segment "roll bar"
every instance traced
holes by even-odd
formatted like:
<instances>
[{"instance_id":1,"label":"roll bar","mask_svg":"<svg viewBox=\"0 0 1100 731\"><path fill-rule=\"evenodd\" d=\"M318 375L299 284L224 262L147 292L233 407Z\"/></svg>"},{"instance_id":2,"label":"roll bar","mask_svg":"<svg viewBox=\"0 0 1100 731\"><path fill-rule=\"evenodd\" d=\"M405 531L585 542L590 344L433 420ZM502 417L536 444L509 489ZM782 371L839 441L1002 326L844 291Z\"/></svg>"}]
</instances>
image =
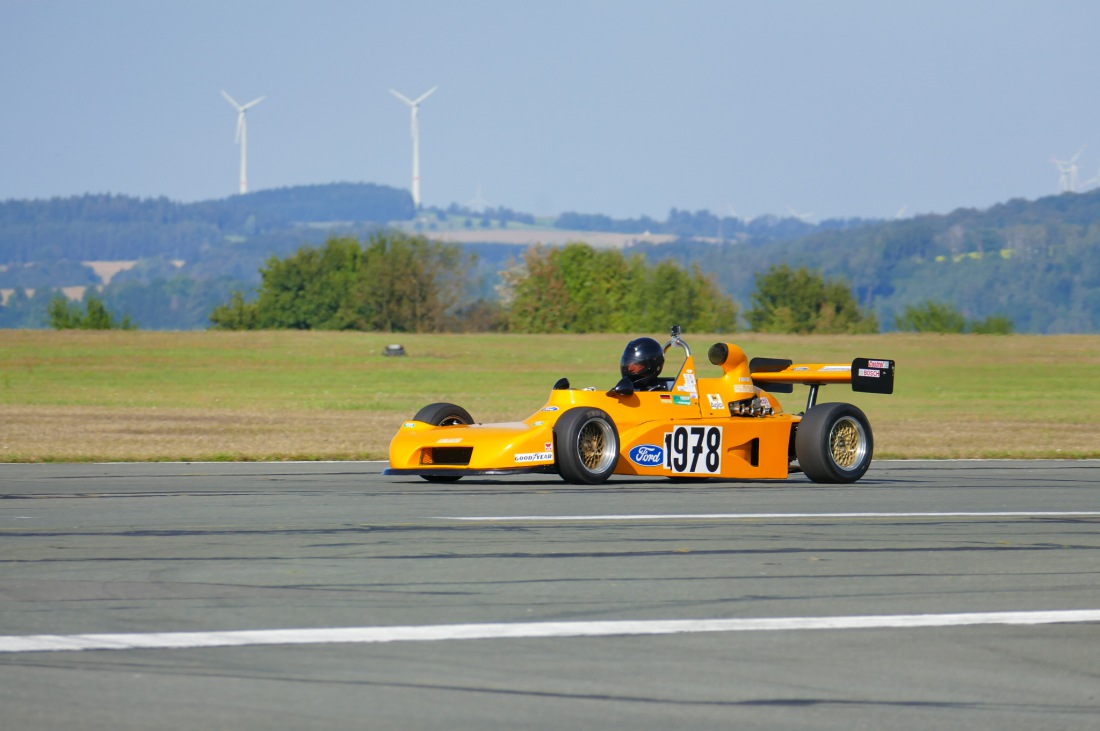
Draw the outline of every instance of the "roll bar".
<instances>
[{"instance_id":1,"label":"roll bar","mask_svg":"<svg viewBox=\"0 0 1100 731\"><path fill-rule=\"evenodd\" d=\"M680 337L682 332L680 325L673 325L671 329L670 336L671 338L669 342L665 344L663 349L666 354L671 347L680 347L685 350L686 356L690 357L691 353L690 349L686 342Z\"/></svg>"}]
</instances>

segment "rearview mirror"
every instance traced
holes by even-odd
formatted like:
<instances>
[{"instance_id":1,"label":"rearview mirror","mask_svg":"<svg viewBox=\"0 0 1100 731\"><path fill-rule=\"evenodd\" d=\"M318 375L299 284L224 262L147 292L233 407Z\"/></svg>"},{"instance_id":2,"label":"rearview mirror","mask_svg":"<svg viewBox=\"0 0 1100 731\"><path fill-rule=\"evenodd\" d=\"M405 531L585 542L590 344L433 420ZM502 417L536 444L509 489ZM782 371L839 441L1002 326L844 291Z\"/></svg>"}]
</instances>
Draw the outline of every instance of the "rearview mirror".
<instances>
[{"instance_id":1,"label":"rearview mirror","mask_svg":"<svg viewBox=\"0 0 1100 731\"><path fill-rule=\"evenodd\" d=\"M623 397L628 397L634 394L634 389L632 381L628 378L624 377L607 393Z\"/></svg>"}]
</instances>

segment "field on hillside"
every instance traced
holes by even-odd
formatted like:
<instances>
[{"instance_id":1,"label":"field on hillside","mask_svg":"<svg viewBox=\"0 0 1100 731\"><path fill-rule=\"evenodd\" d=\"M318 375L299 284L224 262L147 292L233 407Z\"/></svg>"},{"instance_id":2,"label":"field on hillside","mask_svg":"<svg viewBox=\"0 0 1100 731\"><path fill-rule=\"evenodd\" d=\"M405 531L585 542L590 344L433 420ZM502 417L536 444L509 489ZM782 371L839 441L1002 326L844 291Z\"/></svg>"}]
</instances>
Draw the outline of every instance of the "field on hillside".
<instances>
[{"instance_id":1,"label":"field on hillside","mask_svg":"<svg viewBox=\"0 0 1100 731\"><path fill-rule=\"evenodd\" d=\"M516 420L542 407L552 384L564 375L577 387L609 388L619 379L618 362L627 335L413 335L301 332L6 331L0 332L0 461L264 460L385 458L388 442L403 420L431 401L450 401L466 407L478 421ZM876 457L1100 457L1100 336L956 336L896 334L861 336L775 336L746 334L723 337L742 346L750 356L788 357L795 360L848 362L855 356L892 358L898 362L896 393L891 396L856 394L841 386L823 388L821 401L851 401L866 410L876 434ZM716 375L721 371L706 361L707 348L720 337L687 333L701 376ZM806 388L780 398L787 410L802 411ZM410 354L403 358L382 357L385 344L401 342Z\"/></svg>"}]
</instances>

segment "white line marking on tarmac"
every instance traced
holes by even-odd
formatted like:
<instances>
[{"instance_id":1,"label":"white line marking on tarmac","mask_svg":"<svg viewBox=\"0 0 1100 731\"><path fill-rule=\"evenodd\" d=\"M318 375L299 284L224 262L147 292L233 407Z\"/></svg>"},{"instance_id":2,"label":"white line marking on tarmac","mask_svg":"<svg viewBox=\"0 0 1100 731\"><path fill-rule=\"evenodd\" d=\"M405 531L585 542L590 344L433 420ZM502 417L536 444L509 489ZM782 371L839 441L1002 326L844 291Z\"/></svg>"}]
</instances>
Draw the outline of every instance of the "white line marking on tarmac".
<instances>
[{"instance_id":1,"label":"white line marking on tarmac","mask_svg":"<svg viewBox=\"0 0 1100 731\"><path fill-rule=\"evenodd\" d=\"M577 515L513 516L438 516L443 520L498 522L541 522L685 520L741 520L764 519L842 519L865 518L968 518L1033 517L1039 518L1060 517L1100 517L1100 511L1005 511L1001 512L859 512L837 513L730 513L708 514L645 514Z\"/></svg>"},{"instance_id":2,"label":"white line marking on tarmac","mask_svg":"<svg viewBox=\"0 0 1100 731\"><path fill-rule=\"evenodd\" d=\"M315 644L343 644L490 639L551 638L657 635L726 632L840 629L899 629L985 625L1035 625L1100 622L1100 609L1085 610L869 616L675 620L648 620L398 626L162 633L0 636L0 653L102 650L167 649Z\"/></svg>"}]
</instances>

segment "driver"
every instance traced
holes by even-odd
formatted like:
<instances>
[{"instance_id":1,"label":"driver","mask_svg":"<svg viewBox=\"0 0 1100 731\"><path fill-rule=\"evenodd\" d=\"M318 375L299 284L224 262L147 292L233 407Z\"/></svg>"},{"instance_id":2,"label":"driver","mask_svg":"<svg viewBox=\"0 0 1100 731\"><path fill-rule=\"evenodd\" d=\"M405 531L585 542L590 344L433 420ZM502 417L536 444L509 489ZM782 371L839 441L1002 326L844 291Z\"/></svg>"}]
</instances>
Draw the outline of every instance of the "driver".
<instances>
[{"instance_id":1,"label":"driver","mask_svg":"<svg viewBox=\"0 0 1100 731\"><path fill-rule=\"evenodd\" d=\"M663 390L663 386L658 379L664 364L664 350L655 339L644 337L630 341L624 351L620 366L622 377L630 379L636 391L642 391Z\"/></svg>"}]
</instances>

